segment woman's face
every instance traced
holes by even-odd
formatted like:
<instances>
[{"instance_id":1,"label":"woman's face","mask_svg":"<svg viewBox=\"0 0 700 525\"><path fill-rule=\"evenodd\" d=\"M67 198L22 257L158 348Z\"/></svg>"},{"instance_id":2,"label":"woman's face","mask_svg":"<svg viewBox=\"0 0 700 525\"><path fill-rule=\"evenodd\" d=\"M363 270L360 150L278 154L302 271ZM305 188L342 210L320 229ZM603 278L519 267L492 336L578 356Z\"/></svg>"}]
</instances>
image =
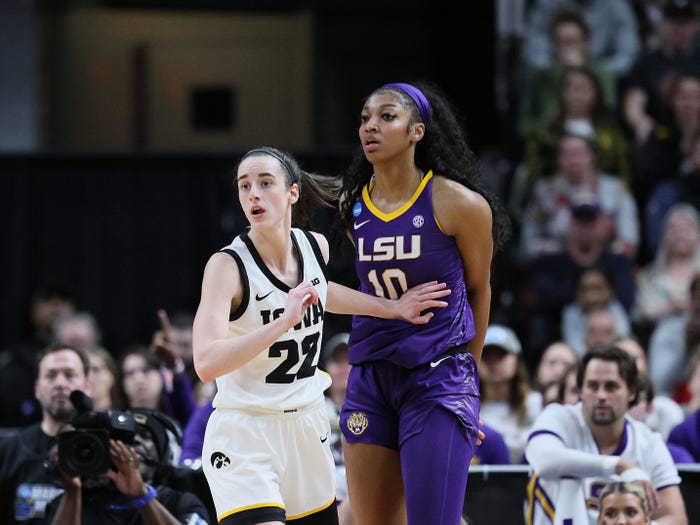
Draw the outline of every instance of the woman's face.
<instances>
[{"instance_id":1,"label":"woman's face","mask_svg":"<svg viewBox=\"0 0 700 525\"><path fill-rule=\"evenodd\" d=\"M598 525L647 525L651 522L651 518L645 514L642 506L642 502L637 495L630 493L611 493L605 497L601 503L601 507L598 521Z\"/></svg>"},{"instance_id":2,"label":"woman's face","mask_svg":"<svg viewBox=\"0 0 700 525\"><path fill-rule=\"evenodd\" d=\"M111 391L115 381L115 377L105 363L104 359L98 355L90 353L89 358L90 366L89 375L92 385L92 396L95 410L105 410L111 408Z\"/></svg>"},{"instance_id":3,"label":"woman's face","mask_svg":"<svg viewBox=\"0 0 700 525\"><path fill-rule=\"evenodd\" d=\"M559 147L558 158L559 168L564 174L567 180L572 184L581 184L585 179L585 177L595 170L595 155L586 141L579 137L567 136L562 139Z\"/></svg>"},{"instance_id":4,"label":"woman's face","mask_svg":"<svg viewBox=\"0 0 700 525\"><path fill-rule=\"evenodd\" d=\"M514 354L495 347L485 347L481 359L479 372L481 381L488 383L495 383L509 381L514 377L517 371L518 363L518 356Z\"/></svg>"},{"instance_id":5,"label":"woman's face","mask_svg":"<svg viewBox=\"0 0 700 525\"><path fill-rule=\"evenodd\" d=\"M596 101L596 92L590 78L584 74L576 72L571 72L566 75L564 80L562 96L568 117L585 118L590 118Z\"/></svg>"},{"instance_id":6,"label":"woman's face","mask_svg":"<svg viewBox=\"0 0 700 525\"><path fill-rule=\"evenodd\" d=\"M240 204L252 228L271 227L277 227L290 216L292 206L298 199L298 185L287 186L286 177L288 175L279 160L272 156L263 153L259 155L252 155L242 160L238 167L237 174L237 185Z\"/></svg>"},{"instance_id":7,"label":"woman's face","mask_svg":"<svg viewBox=\"0 0 700 525\"><path fill-rule=\"evenodd\" d=\"M690 212L681 210L673 213L668 219L665 234L669 252L673 254L685 255L692 254L700 241L700 229L694 217Z\"/></svg>"},{"instance_id":8,"label":"woman's face","mask_svg":"<svg viewBox=\"0 0 700 525\"><path fill-rule=\"evenodd\" d=\"M564 66L579 66L584 64L588 55L588 41L585 34L578 24L566 22L558 25L554 31L553 40L553 51L556 62Z\"/></svg>"},{"instance_id":9,"label":"woman's face","mask_svg":"<svg viewBox=\"0 0 700 525\"><path fill-rule=\"evenodd\" d=\"M679 82L672 99L672 105L674 112L680 119L692 118L697 125L697 121L700 116L700 80L689 77L684 77Z\"/></svg>"},{"instance_id":10,"label":"woman's face","mask_svg":"<svg viewBox=\"0 0 700 525\"><path fill-rule=\"evenodd\" d=\"M571 372L566 376L562 400L562 404L575 404L579 402L580 398L580 390L577 385L576 376L576 372Z\"/></svg>"},{"instance_id":11,"label":"woman's face","mask_svg":"<svg viewBox=\"0 0 700 525\"><path fill-rule=\"evenodd\" d=\"M572 349L564 343L554 343L547 348L543 354L538 368L537 377L539 383L543 385L559 379L562 375L565 369L570 365L576 362L577 357Z\"/></svg>"},{"instance_id":12,"label":"woman's face","mask_svg":"<svg viewBox=\"0 0 700 525\"><path fill-rule=\"evenodd\" d=\"M578 285L576 295L582 309L586 312L608 305L613 298L614 292L610 284L601 272L594 270L584 272Z\"/></svg>"},{"instance_id":13,"label":"woman's face","mask_svg":"<svg viewBox=\"0 0 700 525\"><path fill-rule=\"evenodd\" d=\"M360 114L359 138L365 155L369 162L375 165L384 162L395 159L397 155L405 152L423 136L424 127L422 123L411 123L411 111L394 92L386 91L381 91L369 96Z\"/></svg>"},{"instance_id":14,"label":"woman's face","mask_svg":"<svg viewBox=\"0 0 700 525\"><path fill-rule=\"evenodd\" d=\"M163 383L162 377L159 370L150 366L143 356L136 354L127 356L124 360L122 365L123 387L130 407L159 408L162 393Z\"/></svg>"}]
</instances>

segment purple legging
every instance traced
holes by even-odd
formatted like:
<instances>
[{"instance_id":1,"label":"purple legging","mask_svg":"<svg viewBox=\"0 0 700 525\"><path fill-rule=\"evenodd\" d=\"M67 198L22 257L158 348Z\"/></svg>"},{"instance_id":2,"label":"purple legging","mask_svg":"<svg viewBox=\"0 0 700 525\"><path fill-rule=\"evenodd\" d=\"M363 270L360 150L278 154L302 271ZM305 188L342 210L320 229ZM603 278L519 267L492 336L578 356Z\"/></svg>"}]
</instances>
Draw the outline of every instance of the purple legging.
<instances>
[{"instance_id":1,"label":"purple legging","mask_svg":"<svg viewBox=\"0 0 700 525\"><path fill-rule=\"evenodd\" d=\"M434 408L423 425L423 431L408 438L401 448L400 457L406 497L408 525L459 525L461 519L466 490L469 465L474 452L473 440L465 436L464 428L456 416L441 408Z\"/></svg>"}]
</instances>

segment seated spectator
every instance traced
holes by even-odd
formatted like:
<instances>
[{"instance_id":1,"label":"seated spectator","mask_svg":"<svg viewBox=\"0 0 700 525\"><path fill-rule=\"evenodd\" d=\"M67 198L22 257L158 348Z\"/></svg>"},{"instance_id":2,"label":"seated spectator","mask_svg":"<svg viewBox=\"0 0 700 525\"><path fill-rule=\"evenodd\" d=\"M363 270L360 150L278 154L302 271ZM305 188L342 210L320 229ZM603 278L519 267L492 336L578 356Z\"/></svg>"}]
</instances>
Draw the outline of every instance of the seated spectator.
<instances>
[{"instance_id":1,"label":"seated spectator","mask_svg":"<svg viewBox=\"0 0 700 525\"><path fill-rule=\"evenodd\" d=\"M639 374L643 378L640 396L644 393L647 400L644 421L651 429L660 433L665 440L668 436L670 430L682 420L684 416L683 408L673 399L667 395L657 394L653 384L648 375L649 369L645 350L633 335L618 338L614 341L615 346L627 352L635 361ZM640 401L640 405L645 404Z\"/></svg>"},{"instance_id":2,"label":"seated spectator","mask_svg":"<svg viewBox=\"0 0 700 525\"><path fill-rule=\"evenodd\" d=\"M672 206L679 203L686 203L690 205L696 210L700 210L700 131L693 137L688 151L681 162L679 170L674 177L658 184L653 188L643 211L646 250L653 255L661 244L663 236L666 216Z\"/></svg>"},{"instance_id":3,"label":"seated spectator","mask_svg":"<svg viewBox=\"0 0 700 525\"><path fill-rule=\"evenodd\" d=\"M90 348L96 347L101 344L101 331L98 323L95 317L90 313L86 311L78 311L59 317L54 323L52 329L52 339L56 342L60 342L86 350Z\"/></svg>"},{"instance_id":4,"label":"seated spectator","mask_svg":"<svg viewBox=\"0 0 700 525\"><path fill-rule=\"evenodd\" d=\"M698 22L693 2L685 0L669 0L664 7L660 31L661 35L661 47L643 53L637 57L629 75L625 77L623 84L623 107L625 123L630 129L638 144L642 144L646 142L658 120L666 118L670 111L662 95L669 76L682 71L700 73L700 49L697 42Z\"/></svg>"},{"instance_id":5,"label":"seated spectator","mask_svg":"<svg viewBox=\"0 0 700 525\"><path fill-rule=\"evenodd\" d=\"M577 280L575 301L565 306L562 314L561 331L564 341L569 344L580 358L586 350L586 332L589 328L588 317L591 312L601 309L607 309L612 313L615 319L615 333L627 335L631 332L629 316L619 301L615 298L612 277L606 273L604 269L596 267L591 267L582 271Z\"/></svg>"},{"instance_id":6,"label":"seated spectator","mask_svg":"<svg viewBox=\"0 0 700 525\"><path fill-rule=\"evenodd\" d=\"M605 106L602 99L603 95L596 75L590 70L584 67L568 67L562 71L562 86L555 109L550 118L544 121L525 137L524 165L528 175L526 186L526 192L532 188L537 180L554 175L557 170L557 151L561 138L567 133L571 133L596 137L598 167L600 171L619 179L629 185L631 176L631 161L627 138L618 123L612 108Z\"/></svg>"},{"instance_id":7,"label":"seated spectator","mask_svg":"<svg viewBox=\"0 0 700 525\"><path fill-rule=\"evenodd\" d=\"M690 305L688 311L683 315L667 317L659 322L651 334L648 347L649 374L657 392L674 398L686 379L685 374L688 362L689 352L696 344L700 343L700 273L695 273L690 282Z\"/></svg>"},{"instance_id":8,"label":"seated spectator","mask_svg":"<svg viewBox=\"0 0 700 525\"><path fill-rule=\"evenodd\" d=\"M614 343L619 337L630 335L629 331L620 333L618 321L613 311L608 306L595 309L588 313L585 324L584 345L585 353L598 346L608 346Z\"/></svg>"},{"instance_id":9,"label":"seated spectator","mask_svg":"<svg viewBox=\"0 0 700 525\"><path fill-rule=\"evenodd\" d=\"M578 13L564 9L556 12L550 22L548 36L552 44L552 65L536 68L532 73L519 104L519 132L521 137L528 137L538 127L551 119L556 111L561 91L563 70L568 67L586 67L593 72L601 88L600 101L612 109L616 104L616 76L601 67L590 55L590 30L585 21Z\"/></svg>"},{"instance_id":10,"label":"seated spectator","mask_svg":"<svg viewBox=\"0 0 700 525\"><path fill-rule=\"evenodd\" d=\"M502 435L508 447L511 463L518 464L522 461L523 448L532 422L542 408L542 398L540 393L530 390L527 371L523 362L521 344L514 331L504 325L492 324L487 328L480 365L481 399L480 417L485 425L494 429Z\"/></svg>"},{"instance_id":11,"label":"seated spectator","mask_svg":"<svg viewBox=\"0 0 700 525\"><path fill-rule=\"evenodd\" d=\"M561 338L560 330L561 310L575 299L575 280L584 268L595 266L601 267L612 276L615 284L615 295L626 310L630 309L634 301L635 287L635 277L633 263L628 257L612 253L606 243L605 224L600 215L588 212L584 208L572 214L565 242L565 251L539 257L532 261L529 271L531 275L524 278L523 291L518 294L518 300L533 301L518 305L518 309L530 313L525 322L528 326L528 353L525 357L532 363L536 363L543 348L548 344Z\"/></svg>"},{"instance_id":12,"label":"seated spectator","mask_svg":"<svg viewBox=\"0 0 700 525\"><path fill-rule=\"evenodd\" d=\"M677 204L671 208L665 220L663 239L652 262L645 266L637 278L637 294L635 298L635 305L632 311L633 318L638 330L649 334L659 321L670 316L682 315L689 310L689 286L691 277L700 270L700 215L696 209L687 204Z\"/></svg>"},{"instance_id":13,"label":"seated spectator","mask_svg":"<svg viewBox=\"0 0 700 525\"><path fill-rule=\"evenodd\" d=\"M538 364L535 375L535 386L538 390L545 386L557 381L561 378L566 368L570 365L578 362L578 356L570 346L562 341L555 341L546 347Z\"/></svg>"},{"instance_id":14,"label":"seated spectator","mask_svg":"<svg viewBox=\"0 0 700 525\"><path fill-rule=\"evenodd\" d=\"M536 0L529 9L524 32L525 38L523 45L523 59L528 68L532 69L549 65L552 59L551 44L547 31L555 12L563 9L578 12L591 30L590 37L590 54L602 67L618 76L626 74L641 49L635 16L628 2L621 0L594 0L583 2L576 0Z\"/></svg>"},{"instance_id":15,"label":"seated spectator","mask_svg":"<svg viewBox=\"0 0 700 525\"><path fill-rule=\"evenodd\" d=\"M89 378L91 382L91 398L93 402L93 409L97 412L119 407L119 395L117 391L117 383L119 374L116 363L110 353L104 348L98 346L85 348L90 363Z\"/></svg>"},{"instance_id":16,"label":"seated spectator","mask_svg":"<svg viewBox=\"0 0 700 525\"><path fill-rule=\"evenodd\" d=\"M683 411L686 417L700 408L700 345L697 344L690 349L690 356L688 360L688 365L686 370L687 380L684 385L683 391L684 395L681 405Z\"/></svg>"},{"instance_id":17,"label":"seated spectator","mask_svg":"<svg viewBox=\"0 0 700 525\"><path fill-rule=\"evenodd\" d=\"M71 523L77 517L80 523L111 523L129 525L137 523L212 523L207 507L195 494L173 489L167 482L174 463L173 447L179 447L180 430L178 424L159 411L147 409L130 409L137 424L133 447L118 438L110 442L110 451L114 469L88 478L69 472L62 473L66 491L50 504L47 510L47 522L56 525ZM60 466L58 454L54 460Z\"/></svg>"},{"instance_id":18,"label":"seated spectator","mask_svg":"<svg viewBox=\"0 0 700 525\"><path fill-rule=\"evenodd\" d=\"M694 137L700 130L700 72L688 73L682 71L667 78L667 84L664 93L670 112L668 117L658 119L648 138L634 149L632 157L634 174L631 187L641 210L658 205L650 200L650 194L660 184L676 179L684 159L690 153Z\"/></svg>"},{"instance_id":19,"label":"seated spectator","mask_svg":"<svg viewBox=\"0 0 700 525\"><path fill-rule=\"evenodd\" d=\"M39 355L37 375L33 383L37 399L41 408L42 420L17 430L15 434L0 440L0 523L9 525L19 523L44 523L46 505L55 497L64 491L60 474L54 469L48 469L50 451L56 443L56 436L73 418L76 412L69 396L73 390L79 390L89 395L90 391L88 358L82 350L60 343L48 347Z\"/></svg>"},{"instance_id":20,"label":"seated spectator","mask_svg":"<svg viewBox=\"0 0 700 525\"><path fill-rule=\"evenodd\" d=\"M621 481L606 484L600 494L600 507L597 525L618 525L622 523L628 525L649 525L652 521L650 507L644 488L637 484Z\"/></svg>"},{"instance_id":21,"label":"seated spectator","mask_svg":"<svg viewBox=\"0 0 700 525\"><path fill-rule=\"evenodd\" d=\"M25 339L13 343L0 353L0 383L3 389L3 394L0 398L0 427L21 427L42 420L42 411L35 397L34 385L37 373L37 357L52 341L52 333L53 323L60 317L74 312L76 308L75 300L70 292L60 286L50 285L36 291L32 297L28 319L31 326L31 334Z\"/></svg>"},{"instance_id":22,"label":"seated spectator","mask_svg":"<svg viewBox=\"0 0 700 525\"><path fill-rule=\"evenodd\" d=\"M639 241L639 224L635 200L625 185L617 178L600 172L597 165L597 147L592 138L567 132L561 138L558 148L558 171L554 176L537 181L521 223L520 244L520 256L526 261L543 254L562 252L571 216L577 213L587 213L601 222L611 251L634 258Z\"/></svg>"},{"instance_id":23,"label":"seated spectator","mask_svg":"<svg viewBox=\"0 0 700 525\"><path fill-rule=\"evenodd\" d=\"M636 420L646 423L651 429L659 432L665 441L666 440L672 428L681 422L684 417L683 411L678 404L674 405L674 414L669 414L667 410L664 416L668 419L662 423L663 427L662 429L652 427L653 423L656 427L660 424L658 416L655 421L650 421L651 416L655 413L659 414L661 412L655 410L656 400L654 388L649 377L646 373L639 372L639 392L637 402L629 408L628 413ZM665 398L674 403L670 398Z\"/></svg>"},{"instance_id":24,"label":"seated spectator","mask_svg":"<svg viewBox=\"0 0 700 525\"><path fill-rule=\"evenodd\" d=\"M670 431L667 437L667 443L677 463L700 463L700 438L698 432L700 428L698 424L700 411L700 346L696 345L691 354L688 367L688 380L685 385L685 389L688 399L681 405L684 416Z\"/></svg>"},{"instance_id":25,"label":"seated spectator","mask_svg":"<svg viewBox=\"0 0 700 525\"><path fill-rule=\"evenodd\" d=\"M700 409L699 409L687 416L684 420L671 430L668 437L668 444L676 446L688 453L692 458L692 462L700 463Z\"/></svg>"},{"instance_id":26,"label":"seated spectator","mask_svg":"<svg viewBox=\"0 0 700 525\"><path fill-rule=\"evenodd\" d=\"M645 425L626 416L627 410L637 396L637 370L633 359L623 350L613 347L601 347L589 351L583 358L578 380L581 391L581 403L574 405L549 404L542 412L533 425L525 453L532 470L531 479L528 485L527 513L533 525L564 523L571 518L573 523L594 523L598 516L601 484L613 481L631 481L643 485L646 492L654 494L660 503L651 516L666 523L688 524L685 504L679 487L680 479L676 466L661 436L651 430Z\"/></svg>"},{"instance_id":27,"label":"seated spectator","mask_svg":"<svg viewBox=\"0 0 700 525\"><path fill-rule=\"evenodd\" d=\"M176 419L182 427L186 426L189 419L196 407L191 385L187 376L184 371L169 378L161 373L161 363L154 352L144 346L135 345L127 348L122 354L119 361L119 369L121 376L121 393L127 408L134 408L141 407L159 410Z\"/></svg>"},{"instance_id":28,"label":"seated spectator","mask_svg":"<svg viewBox=\"0 0 700 525\"><path fill-rule=\"evenodd\" d=\"M547 388L543 390L543 406L553 403L566 404L577 404L580 400L580 392L577 383L577 376L580 362L576 361L565 368L561 377L552 383Z\"/></svg>"}]
</instances>

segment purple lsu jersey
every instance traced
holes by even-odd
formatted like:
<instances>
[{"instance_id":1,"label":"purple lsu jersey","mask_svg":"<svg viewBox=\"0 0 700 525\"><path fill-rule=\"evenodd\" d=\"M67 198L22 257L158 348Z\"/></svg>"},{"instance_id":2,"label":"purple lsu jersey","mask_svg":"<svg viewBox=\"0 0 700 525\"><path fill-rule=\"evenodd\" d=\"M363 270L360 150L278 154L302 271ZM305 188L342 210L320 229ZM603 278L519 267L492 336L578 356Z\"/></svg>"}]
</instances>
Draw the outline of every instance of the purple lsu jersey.
<instances>
[{"instance_id":1,"label":"purple lsu jersey","mask_svg":"<svg viewBox=\"0 0 700 525\"><path fill-rule=\"evenodd\" d=\"M432 170L423 179L412 197L400 208L390 213L385 213L375 207L369 198L373 182L363 188L362 196L353 207L354 219L350 227L356 250L356 269L360 282L359 290L367 294L394 299L399 297L409 288L428 281L445 282L452 294L444 298L449 306L434 309L434 316L426 325L416 325L400 320L389 320L359 315L354 315L349 343L349 363L354 364L378 360L386 360L406 368L414 368L442 354L447 350L471 340L475 333L473 315L467 296L462 260L454 238L443 233L434 216L432 198Z\"/></svg>"}]
</instances>

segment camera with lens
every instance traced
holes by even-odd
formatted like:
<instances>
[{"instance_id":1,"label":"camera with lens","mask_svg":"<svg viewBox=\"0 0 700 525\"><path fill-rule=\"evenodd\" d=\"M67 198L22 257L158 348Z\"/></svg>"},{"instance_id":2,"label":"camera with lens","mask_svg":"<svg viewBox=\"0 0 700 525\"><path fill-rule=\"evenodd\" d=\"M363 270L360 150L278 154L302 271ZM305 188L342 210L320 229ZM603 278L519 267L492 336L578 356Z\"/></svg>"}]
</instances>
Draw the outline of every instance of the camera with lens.
<instances>
[{"instance_id":1,"label":"camera with lens","mask_svg":"<svg viewBox=\"0 0 700 525\"><path fill-rule=\"evenodd\" d=\"M96 476L105 472L112 467L109 439L120 440L128 444L133 443L137 428L132 413L115 410L93 411L91 399L79 391L73 391L70 398L78 413L71 422L74 430L58 433L58 461L60 469L67 474L75 476Z\"/></svg>"}]
</instances>

